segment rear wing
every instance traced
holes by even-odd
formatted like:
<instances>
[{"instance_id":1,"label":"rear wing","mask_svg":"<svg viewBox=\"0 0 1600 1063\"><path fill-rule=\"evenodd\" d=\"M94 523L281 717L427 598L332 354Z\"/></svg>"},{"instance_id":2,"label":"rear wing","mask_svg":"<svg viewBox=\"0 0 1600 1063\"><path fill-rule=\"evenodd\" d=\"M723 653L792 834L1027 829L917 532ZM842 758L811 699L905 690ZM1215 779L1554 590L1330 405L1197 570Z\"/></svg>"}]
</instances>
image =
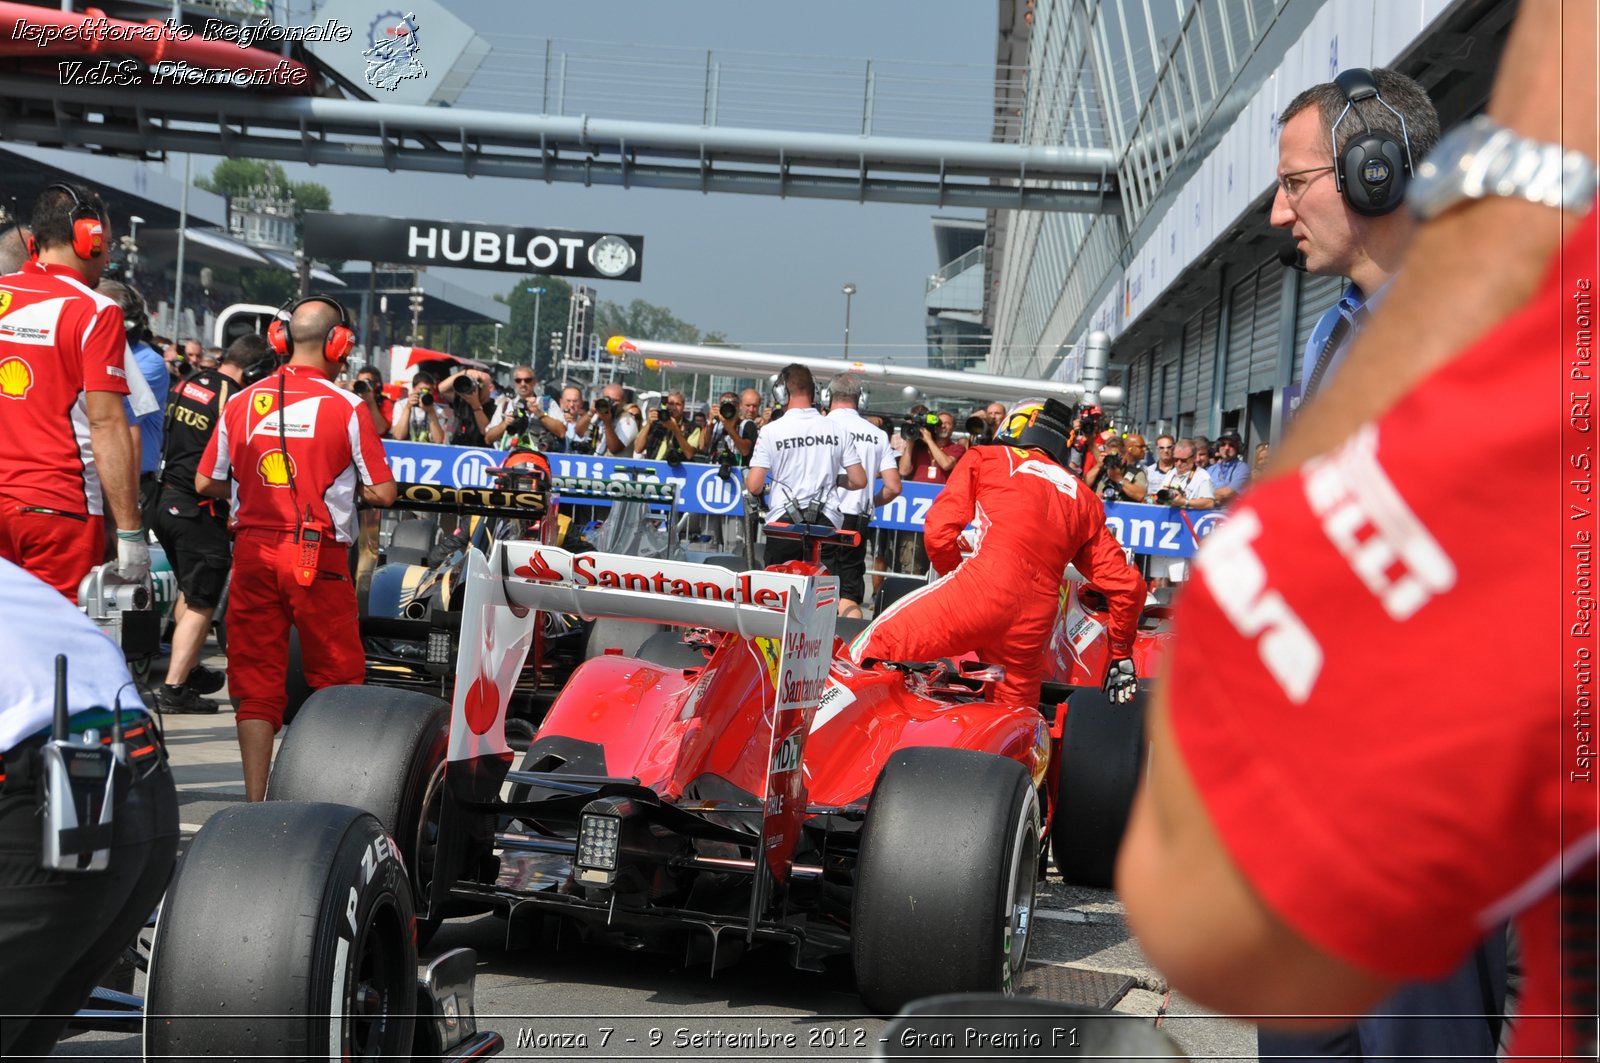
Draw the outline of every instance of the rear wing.
<instances>
[{"instance_id":1,"label":"rear wing","mask_svg":"<svg viewBox=\"0 0 1600 1063\"><path fill-rule=\"evenodd\" d=\"M774 639L778 651L771 704L765 716L772 724L760 853L769 876L759 876L752 913L786 884L807 803L802 768L803 745L827 682L832 659L838 599L836 578L764 571L735 573L721 567L603 553L575 553L539 543L500 540L487 557L474 548L468 554L448 757L452 766L489 757L510 761L504 726L509 700L534 639L538 609L596 618L613 618L707 627L751 638Z\"/></svg>"}]
</instances>

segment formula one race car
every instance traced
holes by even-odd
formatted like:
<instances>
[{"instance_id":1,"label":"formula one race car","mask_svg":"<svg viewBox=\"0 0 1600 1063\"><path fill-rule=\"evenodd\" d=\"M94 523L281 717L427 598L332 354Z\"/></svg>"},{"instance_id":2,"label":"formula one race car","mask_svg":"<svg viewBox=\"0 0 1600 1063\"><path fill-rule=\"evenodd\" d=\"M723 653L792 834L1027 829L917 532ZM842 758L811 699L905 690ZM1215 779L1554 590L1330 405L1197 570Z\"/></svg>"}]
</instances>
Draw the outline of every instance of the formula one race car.
<instances>
[{"instance_id":1,"label":"formula one race car","mask_svg":"<svg viewBox=\"0 0 1600 1063\"><path fill-rule=\"evenodd\" d=\"M269 786L269 797L336 801L368 809L399 839L418 897L419 933L464 908L500 912L514 925L537 915L566 919L594 939L643 948L682 948L716 968L752 944L776 943L806 970L848 958L867 1004L885 1013L928 993L1010 990L1025 965L1034 893L1049 838L1068 873L1107 874L1138 776L1143 744L1139 705L1112 707L1097 689L1074 690L1062 705L1006 705L984 697L1000 670L970 660L850 662L836 633L837 582L812 562L737 573L718 567L502 541L468 555L457 678L451 707L423 695L338 687L314 694L284 739ZM604 653L578 666L515 771L504 731L509 701L544 612L672 625L689 630L653 634L634 654ZM838 542L856 535L823 527L768 526L768 534ZM1098 782L1080 784L1074 772L1098 766ZM1062 853L1068 826L1080 851Z\"/></svg>"}]
</instances>

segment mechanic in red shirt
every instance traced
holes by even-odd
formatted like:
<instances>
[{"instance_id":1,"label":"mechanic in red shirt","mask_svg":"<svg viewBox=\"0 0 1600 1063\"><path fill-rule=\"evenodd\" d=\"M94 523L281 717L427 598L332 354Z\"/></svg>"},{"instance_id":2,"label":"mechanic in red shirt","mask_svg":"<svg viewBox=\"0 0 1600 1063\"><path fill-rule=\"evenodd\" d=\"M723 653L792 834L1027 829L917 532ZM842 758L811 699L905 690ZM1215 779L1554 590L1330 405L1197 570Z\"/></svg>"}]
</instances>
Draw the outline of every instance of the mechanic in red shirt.
<instances>
[{"instance_id":1,"label":"mechanic in red shirt","mask_svg":"<svg viewBox=\"0 0 1600 1063\"><path fill-rule=\"evenodd\" d=\"M1176 989L1219 1011L1275 1017L1357 1015L1379 1004L1399 983L1447 975L1486 933L1508 917L1517 925L1523 978L1511 1044L1514 1057L1596 1058L1600 819L1595 780L1593 565L1595 542L1592 321L1600 270L1600 213L1594 203L1600 110L1593 88L1600 14L1591 0L1524 8L1511 33L1485 124L1447 134L1406 196L1425 220L1391 292L1332 381L1302 412L1279 460L1287 470L1258 484L1204 546L1178 614L1170 668L1152 704L1150 777L1134 808L1118 865L1118 889L1143 949ZM1526 459L1519 512L1513 516L1470 464L1445 474L1413 457L1431 441L1469 433L1488 408L1518 411L1497 423L1505 447Z\"/></svg>"},{"instance_id":2,"label":"mechanic in red shirt","mask_svg":"<svg viewBox=\"0 0 1600 1063\"><path fill-rule=\"evenodd\" d=\"M201 459L194 483L199 494L225 499L233 489L234 565L227 616L230 631L248 633L248 649L229 654L229 692L239 699L236 721L248 801L260 801L265 794L274 736L283 724L289 627L299 630L306 678L312 689L364 681L365 657L358 630L357 604L349 570L348 546L353 543L356 501L387 508L397 495L381 442L359 396L332 383L356 342L343 310L331 297L312 296L279 313L267 335L275 351L293 353L284 368L242 392L229 403Z\"/></svg>"},{"instance_id":3,"label":"mechanic in red shirt","mask_svg":"<svg viewBox=\"0 0 1600 1063\"><path fill-rule=\"evenodd\" d=\"M122 399L129 394L123 316L116 302L93 291L108 261L109 223L101 199L81 186L49 185L34 204L32 260L0 281L0 543L0 556L22 566L75 602L82 578L105 557L104 511L109 508L117 530L118 574L130 580L142 580L149 572L149 555L138 508L138 465Z\"/></svg>"},{"instance_id":4,"label":"mechanic in red shirt","mask_svg":"<svg viewBox=\"0 0 1600 1063\"><path fill-rule=\"evenodd\" d=\"M954 468L948 483L927 513L924 534L930 560L943 577L889 606L850 645L853 660L928 660L975 651L982 660L1004 666L1007 674L992 693L995 701L1037 706L1047 641L1059 611L1061 578L1070 561L1110 602L1108 692L1116 701L1131 701L1136 681L1131 655L1146 586L1106 527L1103 503L1064 467L1072 410L1059 402L1030 400L1013 408L991 446L972 448ZM960 539L969 523L973 525L971 555L962 561Z\"/></svg>"}]
</instances>

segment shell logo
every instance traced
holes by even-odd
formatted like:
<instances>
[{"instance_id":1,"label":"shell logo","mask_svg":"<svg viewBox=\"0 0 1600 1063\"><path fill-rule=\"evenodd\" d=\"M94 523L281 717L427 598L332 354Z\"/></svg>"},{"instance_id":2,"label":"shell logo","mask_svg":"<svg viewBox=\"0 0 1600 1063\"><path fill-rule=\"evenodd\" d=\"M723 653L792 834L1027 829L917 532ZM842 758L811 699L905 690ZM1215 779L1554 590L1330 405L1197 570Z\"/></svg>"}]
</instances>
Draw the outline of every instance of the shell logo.
<instances>
[{"instance_id":1,"label":"shell logo","mask_svg":"<svg viewBox=\"0 0 1600 1063\"><path fill-rule=\"evenodd\" d=\"M0 362L0 394L8 398L23 399L34 383L34 375L30 365L20 357L12 356Z\"/></svg>"},{"instance_id":2,"label":"shell logo","mask_svg":"<svg viewBox=\"0 0 1600 1063\"><path fill-rule=\"evenodd\" d=\"M258 472L267 486L272 487L288 486L290 478L296 472L293 460L281 450L273 450L262 456L258 464Z\"/></svg>"},{"instance_id":3,"label":"shell logo","mask_svg":"<svg viewBox=\"0 0 1600 1063\"><path fill-rule=\"evenodd\" d=\"M254 411L260 416L264 416L272 410L274 402L274 397L270 392L262 391L256 394L252 400Z\"/></svg>"}]
</instances>

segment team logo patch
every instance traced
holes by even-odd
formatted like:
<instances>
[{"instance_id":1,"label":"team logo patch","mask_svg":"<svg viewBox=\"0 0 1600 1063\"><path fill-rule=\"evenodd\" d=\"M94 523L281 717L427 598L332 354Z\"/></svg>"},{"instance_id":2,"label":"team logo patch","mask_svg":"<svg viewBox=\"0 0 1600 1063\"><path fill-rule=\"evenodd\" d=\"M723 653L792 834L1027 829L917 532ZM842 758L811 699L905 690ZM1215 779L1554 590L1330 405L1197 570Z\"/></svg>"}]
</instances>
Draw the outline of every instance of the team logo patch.
<instances>
[{"instance_id":1,"label":"team logo patch","mask_svg":"<svg viewBox=\"0 0 1600 1063\"><path fill-rule=\"evenodd\" d=\"M781 647L778 640L765 637L757 637L752 641L767 669L774 690L778 689L779 683L779 673L781 654Z\"/></svg>"},{"instance_id":2,"label":"team logo patch","mask_svg":"<svg viewBox=\"0 0 1600 1063\"><path fill-rule=\"evenodd\" d=\"M20 357L13 356L0 362L0 394L8 398L23 399L34 383L34 375L30 365Z\"/></svg>"},{"instance_id":3,"label":"team logo patch","mask_svg":"<svg viewBox=\"0 0 1600 1063\"><path fill-rule=\"evenodd\" d=\"M290 478L296 471L293 459L289 457L281 450L273 450L262 456L258 464L258 472L267 486L272 487L288 486Z\"/></svg>"},{"instance_id":4,"label":"team logo patch","mask_svg":"<svg viewBox=\"0 0 1600 1063\"><path fill-rule=\"evenodd\" d=\"M10 291L0 290L0 315L4 315L9 309L14 296Z\"/></svg>"},{"instance_id":5,"label":"team logo patch","mask_svg":"<svg viewBox=\"0 0 1600 1063\"><path fill-rule=\"evenodd\" d=\"M264 416L272 410L274 405L274 397L269 391L261 391L256 394L252 401L252 407L257 416Z\"/></svg>"}]
</instances>

